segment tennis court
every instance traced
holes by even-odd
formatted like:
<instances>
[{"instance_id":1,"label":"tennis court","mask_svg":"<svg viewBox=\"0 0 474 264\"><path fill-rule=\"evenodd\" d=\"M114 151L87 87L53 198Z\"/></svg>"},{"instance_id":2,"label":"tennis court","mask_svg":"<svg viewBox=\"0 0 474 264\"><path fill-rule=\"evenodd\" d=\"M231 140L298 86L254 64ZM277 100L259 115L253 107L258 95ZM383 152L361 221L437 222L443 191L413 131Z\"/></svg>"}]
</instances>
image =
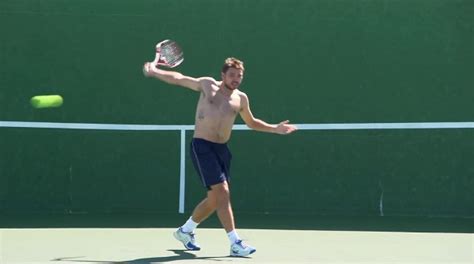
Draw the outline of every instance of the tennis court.
<instances>
[{"instance_id":1,"label":"tennis court","mask_svg":"<svg viewBox=\"0 0 474 264\"><path fill-rule=\"evenodd\" d=\"M88 215L41 215L20 217L16 215L0 219L0 223L4 228L0 229L0 263L202 263L234 262L241 263L472 263L474 248L473 222L468 219L373 217L350 217L350 218L315 216L274 215L270 216L237 214L238 226L244 240L257 248L257 252L247 258L239 258L229 257L229 242L216 216L212 216L196 230L196 239L202 247L201 251L186 251L179 242L173 238L172 233L185 217L181 214L99 215Z\"/></svg>"},{"instance_id":2,"label":"tennis court","mask_svg":"<svg viewBox=\"0 0 474 264\"><path fill-rule=\"evenodd\" d=\"M174 229L168 228L120 229L94 229L87 228L83 229L1 229L1 263L148 263L217 263L221 262L244 263L411 263L415 264L430 263L473 263L473 234L423 233L392 232L330 231L241 229L240 232L246 240L257 248L257 252L248 258L229 257L227 237L221 229L198 229L197 235L203 250L196 252L183 250L180 244L171 235Z\"/></svg>"},{"instance_id":3,"label":"tennis court","mask_svg":"<svg viewBox=\"0 0 474 264\"><path fill-rule=\"evenodd\" d=\"M474 110L473 106L474 68L474 2L470 0L278 0L266 1L242 0L0 0L0 198L0 263L324 263L474 263L474 165ZM229 242L215 214L197 228L197 239L203 250L196 252L185 251L172 235L173 230L185 222L205 193L189 155L199 94L143 75L142 67L147 61L162 62L161 67L194 77L209 77L220 81L222 62L232 56L245 62L245 79L238 88L249 96L254 116L273 124L289 119L300 131L288 136L254 132L237 116L229 146L232 151L232 206L239 235L258 251L246 259L229 257ZM157 56L156 44L171 39L175 48ZM44 98L37 105L33 99Z\"/></svg>"}]
</instances>

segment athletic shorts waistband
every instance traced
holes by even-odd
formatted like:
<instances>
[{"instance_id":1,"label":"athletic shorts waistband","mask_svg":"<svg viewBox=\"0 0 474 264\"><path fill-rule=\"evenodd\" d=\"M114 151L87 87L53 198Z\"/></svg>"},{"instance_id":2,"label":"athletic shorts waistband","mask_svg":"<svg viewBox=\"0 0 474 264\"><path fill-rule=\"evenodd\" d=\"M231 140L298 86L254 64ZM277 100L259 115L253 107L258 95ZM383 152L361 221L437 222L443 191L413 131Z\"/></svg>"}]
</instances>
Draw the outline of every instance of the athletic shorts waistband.
<instances>
[{"instance_id":1,"label":"athletic shorts waistband","mask_svg":"<svg viewBox=\"0 0 474 264\"><path fill-rule=\"evenodd\" d=\"M227 141L226 143L219 143L207 140L202 138L197 138L195 137L191 140L196 141L198 141L207 143L217 145L227 145Z\"/></svg>"}]
</instances>

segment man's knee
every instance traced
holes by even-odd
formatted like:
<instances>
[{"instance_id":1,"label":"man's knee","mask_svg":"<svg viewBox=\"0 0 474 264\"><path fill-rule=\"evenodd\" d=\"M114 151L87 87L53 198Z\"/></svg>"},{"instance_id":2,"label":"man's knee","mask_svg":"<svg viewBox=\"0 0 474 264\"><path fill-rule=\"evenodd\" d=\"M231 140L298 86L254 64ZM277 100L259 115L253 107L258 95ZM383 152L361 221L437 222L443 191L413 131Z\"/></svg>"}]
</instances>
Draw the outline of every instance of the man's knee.
<instances>
[{"instance_id":1,"label":"man's knee","mask_svg":"<svg viewBox=\"0 0 474 264\"><path fill-rule=\"evenodd\" d=\"M229 189L227 182L222 183L211 186L211 190L208 193L208 198L214 201L218 204L220 204L223 202L228 202L230 194Z\"/></svg>"},{"instance_id":2,"label":"man's knee","mask_svg":"<svg viewBox=\"0 0 474 264\"><path fill-rule=\"evenodd\" d=\"M229 188L227 182L225 182L211 186L211 192L214 192L216 195L221 196L229 196Z\"/></svg>"}]
</instances>

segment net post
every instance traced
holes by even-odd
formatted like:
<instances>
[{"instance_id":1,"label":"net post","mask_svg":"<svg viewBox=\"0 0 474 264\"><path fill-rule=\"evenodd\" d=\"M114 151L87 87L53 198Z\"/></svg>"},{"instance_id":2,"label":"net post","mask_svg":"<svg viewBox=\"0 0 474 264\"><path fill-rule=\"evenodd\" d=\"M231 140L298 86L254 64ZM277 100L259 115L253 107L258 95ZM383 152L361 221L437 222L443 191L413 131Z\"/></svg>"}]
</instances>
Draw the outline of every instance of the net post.
<instances>
[{"instance_id":1,"label":"net post","mask_svg":"<svg viewBox=\"0 0 474 264\"><path fill-rule=\"evenodd\" d=\"M182 214L184 214L185 207L184 203L185 199L185 143L186 129L181 127L180 132L180 142L181 140L180 146L181 144L180 151L180 175L179 196L179 208L178 212Z\"/></svg>"}]
</instances>

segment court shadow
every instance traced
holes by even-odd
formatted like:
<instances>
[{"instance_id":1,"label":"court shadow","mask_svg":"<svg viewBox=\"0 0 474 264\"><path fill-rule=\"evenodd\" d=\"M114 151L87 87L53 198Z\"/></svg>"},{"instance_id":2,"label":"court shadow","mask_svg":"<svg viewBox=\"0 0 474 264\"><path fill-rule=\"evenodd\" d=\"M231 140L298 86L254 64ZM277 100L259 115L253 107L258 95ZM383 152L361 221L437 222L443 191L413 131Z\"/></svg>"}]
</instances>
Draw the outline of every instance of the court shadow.
<instances>
[{"instance_id":1,"label":"court shadow","mask_svg":"<svg viewBox=\"0 0 474 264\"><path fill-rule=\"evenodd\" d=\"M203 257L198 257L194 254L193 254L186 250L167 250L176 254L177 255L160 257L148 258L138 259L122 262L120 263L127 264L141 264L162 263L171 262L173 261L191 259L207 260L214 261L226 261L222 258L230 258L230 256L225 256Z\"/></svg>"},{"instance_id":2,"label":"court shadow","mask_svg":"<svg viewBox=\"0 0 474 264\"><path fill-rule=\"evenodd\" d=\"M172 252L176 255L169 256L157 257L136 259L132 260L122 261L104 261L81 259L76 259L82 257L66 257L53 259L52 261L63 261L83 263L113 264L145 264L160 263L164 263L176 261L181 260L189 260L193 259L215 261L226 261L225 259L231 258L231 256L221 256L199 257L194 254L190 253L190 251L184 250L180 250L170 249L166 251Z\"/></svg>"}]
</instances>

